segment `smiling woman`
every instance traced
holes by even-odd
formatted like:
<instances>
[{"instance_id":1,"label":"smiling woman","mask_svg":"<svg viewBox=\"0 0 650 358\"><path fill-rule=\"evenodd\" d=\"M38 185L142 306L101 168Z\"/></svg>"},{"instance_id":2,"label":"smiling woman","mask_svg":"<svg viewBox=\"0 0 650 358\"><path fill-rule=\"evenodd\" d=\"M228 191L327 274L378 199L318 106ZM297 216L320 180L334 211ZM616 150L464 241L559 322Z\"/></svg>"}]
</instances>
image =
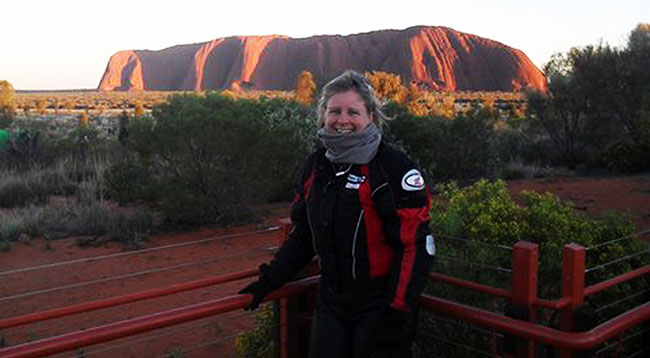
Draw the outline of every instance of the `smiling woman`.
<instances>
[{"instance_id":1,"label":"smiling woman","mask_svg":"<svg viewBox=\"0 0 650 358\"><path fill-rule=\"evenodd\" d=\"M428 227L430 202L427 188L420 172L406 156L382 141L381 127L385 117L380 110L372 88L365 77L355 71L347 71L325 85L318 105L319 123L318 137L325 147L310 155L306 162L297 187L291 215L293 230L272 261L261 266L259 279L242 289L240 293L254 295L249 309L256 309L265 296L288 281L316 255L320 261L321 276L310 347L311 357L410 357L410 347L417 319L417 299L423 289L434 250L430 247L433 241Z\"/></svg>"}]
</instances>

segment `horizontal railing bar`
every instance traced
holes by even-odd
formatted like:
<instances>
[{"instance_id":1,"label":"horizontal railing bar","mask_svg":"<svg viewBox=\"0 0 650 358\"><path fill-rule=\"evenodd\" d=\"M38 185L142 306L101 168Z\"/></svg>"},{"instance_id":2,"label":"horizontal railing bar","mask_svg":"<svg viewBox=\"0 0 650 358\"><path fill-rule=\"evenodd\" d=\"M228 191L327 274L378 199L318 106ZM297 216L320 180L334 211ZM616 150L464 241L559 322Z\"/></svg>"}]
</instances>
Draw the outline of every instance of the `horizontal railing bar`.
<instances>
[{"instance_id":1,"label":"horizontal railing bar","mask_svg":"<svg viewBox=\"0 0 650 358\"><path fill-rule=\"evenodd\" d=\"M22 273L31 271L68 265L80 263L86 263L119 257L146 253L160 251L168 249L182 247L197 244L202 244L214 241L228 240L229 239L238 238L249 235L255 235L279 230L281 226L274 226L261 230L244 232L219 236L215 236L187 242L173 244L134 251L122 252L73 260L42 265L8 270L9 271L0 272L0 276L18 273Z\"/></svg>"},{"instance_id":2,"label":"horizontal railing bar","mask_svg":"<svg viewBox=\"0 0 650 358\"><path fill-rule=\"evenodd\" d=\"M260 272L256 269L251 269L246 271L233 273L174 285L120 296L53 309L20 316L0 319L0 329L42 321L74 314L96 310L104 308L117 306L139 301L163 296L182 292L223 283L230 282L257 275Z\"/></svg>"},{"instance_id":3,"label":"horizontal railing bar","mask_svg":"<svg viewBox=\"0 0 650 358\"><path fill-rule=\"evenodd\" d=\"M571 299L566 297L556 300L550 300L542 299L538 298L533 301L533 305L541 308L554 309L558 310L563 308L567 306L571 303Z\"/></svg>"},{"instance_id":4,"label":"horizontal railing bar","mask_svg":"<svg viewBox=\"0 0 650 358\"><path fill-rule=\"evenodd\" d=\"M602 312L602 311L617 305L621 304L621 303L638 297L645 294L650 291L650 289L646 289L646 290L641 291L631 295L629 295L621 299L615 301L606 305L602 306L595 310L597 314L598 313Z\"/></svg>"},{"instance_id":5,"label":"horizontal railing bar","mask_svg":"<svg viewBox=\"0 0 650 358\"><path fill-rule=\"evenodd\" d=\"M650 265L645 266L626 273L605 281L600 282L596 284L589 286L584 289L584 296L592 295L599 292L603 291L608 288L630 280L639 276L650 273Z\"/></svg>"},{"instance_id":6,"label":"horizontal railing bar","mask_svg":"<svg viewBox=\"0 0 650 358\"><path fill-rule=\"evenodd\" d=\"M640 251L623 257L594 267L586 269L584 273L588 273L596 270L601 269L614 264L642 255L650 253L650 249Z\"/></svg>"},{"instance_id":7,"label":"horizontal railing bar","mask_svg":"<svg viewBox=\"0 0 650 358\"><path fill-rule=\"evenodd\" d=\"M186 354L193 351L210 346L215 345L223 344L226 340L234 339L240 335L238 334L233 334L228 336L219 338L220 339L209 341L206 343L197 344L182 350L178 350L178 356L182 357ZM175 357L169 352L156 356L156 358L166 358ZM229 357L233 357L231 356L237 352L233 352ZM219 358L224 357L221 355L219 355ZM72 358L77 358L76 356Z\"/></svg>"},{"instance_id":8,"label":"horizontal railing bar","mask_svg":"<svg viewBox=\"0 0 650 358\"><path fill-rule=\"evenodd\" d=\"M510 273L514 270L510 269L496 266L492 266L480 264L471 261L463 260L452 258L448 256L442 256L438 255L437 254L436 259L444 261L456 262L466 264L470 266L474 266L493 270L508 273Z\"/></svg>"},{"instance_id":9,"label":"horizontal railing bar","mask_svg":"<svg viewBox=\"0 0 650 358\"><path fill-rule=\"evenodd\" d=\"M612 244L619 241L635 238L650 233L650 230L645 230L643 231L642 231L630 234L611 240L593 246L587 247L585 249L586 251L598 249L598 248Z\"/></svg>"},{"instance_id":10,"label":"horizontal railing bar","mask_svg":"<svg viewBox=\"0 0 650 358\"><path fill-rule=\"evenodd\" d=\"M512 246L498 245L487 243L485 243L479 240L474 240L465 238L461 238L448 235L444 234L436 233L434 232L433 234L435 238L440 238L452 240L462 242L466 244L472 242L478 243L482 245L483 246L496 248L505 250L512 251Z\"/></svg>"},{"instance_id":11,"label":"horizontal railing bar","mask_svg":"<svg viewBox=\"0 0 650 358\"><path fill-rule=\"evenodd\" d=\"M623 339L621 339L615 343L610 345L607 344L607 342L604 342L605 347L595 352L595 356L605 351L609 350L618 345L635 338L649 330L650 329L643 329L630 335L626 335Z\"/></svg>"},{"instance_id":12,"label":"horizontal railing bar","mask_svg":"<svg viewBox=\"0 0 650 358\"><path fill-rule=\"evenodd\" d=\"M174 329L173 327L168 330L162 330L161 334L154 333L132 339L126 339L120 340L114 345L86 351L86 356L92 356L109 351L113 351L122 348L149 341L163 339L170 336L174 336L187 331L195 331L198 329L214 326L214 324L219 322L220 317L215 317L215 318L206 322L202 322L198 324L189 325ZM248 316L251 314L245 310L243 313L239 313L228 318L238 318ZM230 336L222 337L220 335L218 340L212 342L218 342L228 338Z\"/></svg>"},{"instance_id":13,"label":"horizontal railing bar","mask_svg":"<svg viewBox=\"0 0 650 358\"><path fill-rule=\"evenodd\" d=\"M495 330L507 332L522 337L546 343L558 347L579 350L589 349L598 345L610 338L617 335L631 327L650 319L650 302L644 304L622 314L586 332L565 332L542 326L529 322L518 320L481 309L457 303L428 295L421 295L420 301L423 307L453 315L459 318L485 326Z\"/></svg>"},{"instance_id":14,"label":"horizontal railing bar","mask_svg":"<svg viewBox=\"0 0 650 358\"><path fill-rule=\"evenodd\" d=\"M500 297L507 299L510 299L512 295L508 290L501 289L486 285L442 274L434 272L429 273L429 278L437 281L465 288L474 290L488 294Z\"/></svg>"},{"instance_id":15,"label":"horizontal railing bar","mask_svg":"<svg viewBox=\"0 0 650 358\"><path fill-rule=\"evenodd\" d=\"M646 347L639 351L634 353L634 354L627 357L628 358L634 358L647 351L650 350L650 348Z\"/></svg>"},{"instance_id":16,"label":"horizontal railing bar","mask_svg":"<svg viewBox=\"0 0 650 358\"><path fill-rule=\"evenodd\" d=\"M0 358L35 358L63 352L90 345L120 338L207 317L243 308L251 304L254 297L250 294L225 297L154 314L108 324L62 335L7 348L0 350ZM265 300L272 300L301 292L314 285L318 282L320 276L312 276L286 285L270 294Z\"/></svg>"},{"instance_id":17,"label":"horizontal railing bar","mask_svg":"<svg viewBox=\"0 0 650 358\"><path fill-rule=\"evenodd\" d=\"M249 255L252 252L261 252L255 249L237 253L234 255L207 259L199 261L192 261L170 266L166 266L114 276L71 284L65 285L39 290L24 292L8 296L0 297L0 302L10 300L44 294L86 286L119 280L129 279L140 276L182 269L212 263L223 261Z\"/></svg>"}]
</instances>

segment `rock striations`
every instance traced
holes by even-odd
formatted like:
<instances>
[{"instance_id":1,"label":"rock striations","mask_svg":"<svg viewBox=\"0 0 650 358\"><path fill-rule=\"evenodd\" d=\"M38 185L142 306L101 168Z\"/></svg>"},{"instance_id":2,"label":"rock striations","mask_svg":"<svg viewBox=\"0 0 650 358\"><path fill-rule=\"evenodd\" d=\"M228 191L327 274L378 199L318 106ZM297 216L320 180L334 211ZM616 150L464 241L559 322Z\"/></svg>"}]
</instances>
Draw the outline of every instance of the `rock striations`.
<instances>
[{"instance_id":1,"label":"rock striations","mask_svg":"<svg viewBox=\"0 0 650 358\"><path fill-rule=\"evenodd\" d=\"M545 90L546 81L542 73L523 52L492 40L442 27L417 26L402 30L385 30L346 36L319 36L297 39L275 35L220 38L206 43L173 46L159 51L139 50L120 51L111 57L98 88L103 91L122 90L206 90L244 87L265 90L293 90L299 73L307 69L320 81L330 79L346 69L355 69L362 72L375 70L400 74L404 83L416 83L433 89L446 91L465 90L496 90L509 91L530 88Z\"/></svg>"}]
</instances>

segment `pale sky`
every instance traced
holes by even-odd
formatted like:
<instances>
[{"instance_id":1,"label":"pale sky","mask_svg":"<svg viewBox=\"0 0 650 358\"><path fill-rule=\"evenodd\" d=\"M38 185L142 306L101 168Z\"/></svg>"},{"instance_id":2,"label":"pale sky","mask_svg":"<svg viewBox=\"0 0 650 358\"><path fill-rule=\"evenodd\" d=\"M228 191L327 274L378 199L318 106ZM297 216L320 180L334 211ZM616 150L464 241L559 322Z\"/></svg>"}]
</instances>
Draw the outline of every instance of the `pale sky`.
<instances>
[{"instance_id":1,"label":"pale sky","mask_svg":"<svg viewBox=\"0 0 650 358\"><path fill-rule=\"evenodd\" d=\"M227 36L280 34L295 38L336 34L345 35L384 29L404 29L416 25L444 26L494 40L521 50L540 68L557 52L565 53L572 47L596 44L600 41L619 47L625 44L628 35L640 22L650 23L650 0L644 0L445 0L372 0L259 0L199 1L195 0L155 1L123 0L100 1L90 0L4 0L0 8L0 80L8 80L17 89L27 90L96 88L111 55L120 50L157 50L176 45L204 42Z\"/></svg>"}]
</instances>

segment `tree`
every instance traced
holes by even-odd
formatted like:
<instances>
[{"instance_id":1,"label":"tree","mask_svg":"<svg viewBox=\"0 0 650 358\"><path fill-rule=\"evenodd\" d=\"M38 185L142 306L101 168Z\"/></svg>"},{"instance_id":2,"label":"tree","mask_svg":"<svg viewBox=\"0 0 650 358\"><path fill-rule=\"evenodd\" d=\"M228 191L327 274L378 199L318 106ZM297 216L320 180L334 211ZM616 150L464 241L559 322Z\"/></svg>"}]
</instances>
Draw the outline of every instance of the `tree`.
<instances>
[{"instance_id":1,"label":"tree","mask_svg":"<svg viewBox=\"0 0 650 358\"><path fill-rule=\"evenodd\" d=\"M363 75L368 78L378 98L385 101L388 100L398 104L403 104L406 100L409 94L409 89L402 85L400 76L395 74L379 71L374 71L370 72L367 72Z\"/></svg>"},{"instance_id":2,"label":"tree","mask_svg":"<svg viewBox=\"0 0 650 358\"><path fill-rule=\"evenodd\" d=\"M316 86L313 75L308 71L304 70L299 74L296 85L296 100L303 105L308 106L312 104L316 90Z\"/></svg>"},{"instance_id":3,"label":"tree","mask_svg":"<svg viewBox=\"0 0 650 358\"><path fill-rule=\"evenodd\" d=\"M142 117L146 114L145 113L144 107L141 101L136 101L134 105L134 117Z\"/></svg>"},{"instance_id":4,"label":"tree","mask_svg":"<svg viewBox=\"0 0 650 358\"><path fill-rule=\"evenodd\" d=\"M78 125L80 129L84 129L87 127L88 119L87 111L83 111L78 117Z\"/></svg>"},{"instance_id":5,"label":"tree","mask_svg":"<svg viewBox=\"0 0 650 358\"><path fill-rule=\"evenodd\" d=\"M650 66L646 65L650 54L650 24L640 24L630 34L626 48L619 49L601 44L572 49L565 55L555 54L544 69L549 82L549 91L545 94L529 94L529 112L545 129L567 164L574 166L585 160L591 161L601 157L611 167L644 170L650 161L641 158L625 158L635 153L646 153L650 145Z\"/></svg>"},{"instance_id":6,"label":"tree","mask_svg":"<svg viewBox=\"0 0 650 358\"><path fill-rule=\"evenodd\" d=\"M15 92L13 86L7 80L2 80L0 83L0 129L4 128L8 128L13 120L13 115L14 117L16 107Z\"/></svg>"},{"instance_id":7,"label":"tree","mask_svg":"<svg viewBox=\"0 0 650 358\"><path fill-rule=\"evenodd\" d=\"M584 90L576 79L571 69L571 58L556 54L544 68L545 74L549 80L548 91L547 95L540 92L532 92L528 93L529 108L531 116L544 128L565 162L571 167L575 167L583 158L585 146L585 132L587 119L586 114L586 101Z\"/></svg>"}]
</instances>

